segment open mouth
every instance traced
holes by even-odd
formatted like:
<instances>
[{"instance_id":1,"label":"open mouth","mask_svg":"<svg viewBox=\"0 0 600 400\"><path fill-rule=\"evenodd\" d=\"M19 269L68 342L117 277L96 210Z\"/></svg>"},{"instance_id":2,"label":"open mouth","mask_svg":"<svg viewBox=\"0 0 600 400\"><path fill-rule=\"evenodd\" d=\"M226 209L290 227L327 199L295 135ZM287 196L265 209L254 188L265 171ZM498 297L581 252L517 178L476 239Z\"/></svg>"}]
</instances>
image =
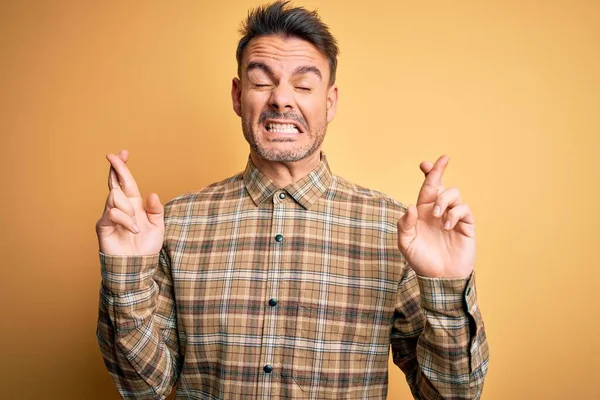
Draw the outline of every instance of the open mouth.
<instances>
[{"instance_id":1,"label":"open mouth","mask_svg":"<svg viewBox=\"0 0 600 400\"><path fill-rule=\"evenodd\" d=\"M288 134L301 133L301 131L297 125L290 123L279 123L269 122L265 124L265 128L268 132L275 133L286 133Z\"/></svg>"}]
</instances>

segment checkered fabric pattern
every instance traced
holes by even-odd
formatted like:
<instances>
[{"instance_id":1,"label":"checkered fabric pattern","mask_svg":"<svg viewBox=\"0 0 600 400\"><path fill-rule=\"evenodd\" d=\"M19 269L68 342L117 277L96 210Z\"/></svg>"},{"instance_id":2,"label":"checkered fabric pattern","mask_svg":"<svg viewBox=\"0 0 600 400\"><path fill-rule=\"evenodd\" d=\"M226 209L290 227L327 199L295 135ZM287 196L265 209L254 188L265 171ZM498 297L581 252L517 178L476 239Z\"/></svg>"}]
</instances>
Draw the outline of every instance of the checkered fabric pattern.
<instances>
[{"instance_id":1,"label":"checkered fabric pattern","mask_svg":"<svg viewBox=\"0 0 600 400\"><path fill-rule=\"evenodd\" d=\"M228 179L170 201L165 208L166 234L160 255L139 257L100 255L102 276L97 337L108 370L124 398L164 399L176 383L178 399L386 399L390 346L394 361L403 371L416 399L479 399L488 365L488 349L481 315L477 306L474 275L464 279L432 279L415 275L397 247L397 221L405 210L404 206L384 194L369 190L332 175L323 154L321 165L302 179L286 188L278 188L249 161L245 171Z\"/></svg>"}]
</instances>

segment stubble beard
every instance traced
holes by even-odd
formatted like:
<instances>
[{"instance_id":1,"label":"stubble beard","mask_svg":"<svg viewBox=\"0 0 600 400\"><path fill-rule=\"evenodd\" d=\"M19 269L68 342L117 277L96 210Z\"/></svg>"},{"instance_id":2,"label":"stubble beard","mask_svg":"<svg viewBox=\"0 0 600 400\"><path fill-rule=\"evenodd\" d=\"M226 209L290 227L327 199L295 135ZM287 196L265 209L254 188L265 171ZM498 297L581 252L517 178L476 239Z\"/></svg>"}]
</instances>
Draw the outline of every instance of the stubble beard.
<instances>
[{"instance_id":1,"label":"stubble beard","mask_svg":"<svg viewBox=\"0 0 600 400\"><path fill-rule=\"evenodd\" d=\"M314 132L310 132L304 123L305 131L300 135L309 135L311 140L308 144L297 148L285 149L279 149L267 148L260 143L260 134L257 132L263 128L261 119L254 130L250 122L247 118L242 118L242 128L245 139L249 143L251 150L264 160L276 162L293 162L300 161L313 155L321 146L324 140L327 128L327 122L326 120L316 128ZM293 139L282 139L273 141L278 143L293 142Z\"/></svg>"}]
</instances>

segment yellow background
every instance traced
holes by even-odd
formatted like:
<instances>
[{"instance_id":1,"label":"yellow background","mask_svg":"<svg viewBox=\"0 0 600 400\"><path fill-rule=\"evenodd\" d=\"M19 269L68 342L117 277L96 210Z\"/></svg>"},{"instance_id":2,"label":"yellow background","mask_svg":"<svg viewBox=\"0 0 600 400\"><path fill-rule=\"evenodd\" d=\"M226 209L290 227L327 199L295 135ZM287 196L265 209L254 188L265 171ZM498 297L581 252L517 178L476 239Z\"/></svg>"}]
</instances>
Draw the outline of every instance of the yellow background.
<instances>
[{"instance_id":1,"label":"yellow background","mask_svg":"<svg viewBox=\"0 0 600 400\"><path fill-rule=\"evenodd\" d=\"M324 145L334 173L371 188L387 192L405 203L414 202L422 179L418 162L446 153L452 156L445 182L459 188L475 213L478 225L477 284L491 350L491 364L482 399L600 399L599 276L598 272L600 180L598 161L600 117L600 1L341 1L303 2L310 9L318 8L341 44L338 77L340 100L338 112ZM116 390L104 367L94 335L100 278L94 225L102 211L106 195L107 153L129 148L131 168L143 192L156 191L163 201L236 173L244 167L248 150L230 102L230 82L236 71L234 54L240 22L254 1L24 1L0 2L0 130L2 142L1 229L0 397L8 399L117 399ZM389 399L410 399L403 375L391 367Z\"/></svg>"}]
</instances>

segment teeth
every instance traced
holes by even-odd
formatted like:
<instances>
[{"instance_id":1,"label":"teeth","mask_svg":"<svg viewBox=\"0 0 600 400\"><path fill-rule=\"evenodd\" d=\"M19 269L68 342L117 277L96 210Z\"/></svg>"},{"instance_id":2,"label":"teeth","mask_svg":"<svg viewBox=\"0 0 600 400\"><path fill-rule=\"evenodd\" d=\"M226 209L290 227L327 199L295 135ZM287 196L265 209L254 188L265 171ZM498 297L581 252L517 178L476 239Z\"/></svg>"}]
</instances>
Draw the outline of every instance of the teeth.
<instances>
[{"instance_id":1,"label":"teeth","mask_svg":"<svg viewBox=\"0 0 600 400\"><path fill-rule=\"evenodd\" d=\"M269 132L282 133L297 133L299 132L297 128L294 124L284 124L270 123L267 125L267 129Z\"/></svg>"}]
</instances>

